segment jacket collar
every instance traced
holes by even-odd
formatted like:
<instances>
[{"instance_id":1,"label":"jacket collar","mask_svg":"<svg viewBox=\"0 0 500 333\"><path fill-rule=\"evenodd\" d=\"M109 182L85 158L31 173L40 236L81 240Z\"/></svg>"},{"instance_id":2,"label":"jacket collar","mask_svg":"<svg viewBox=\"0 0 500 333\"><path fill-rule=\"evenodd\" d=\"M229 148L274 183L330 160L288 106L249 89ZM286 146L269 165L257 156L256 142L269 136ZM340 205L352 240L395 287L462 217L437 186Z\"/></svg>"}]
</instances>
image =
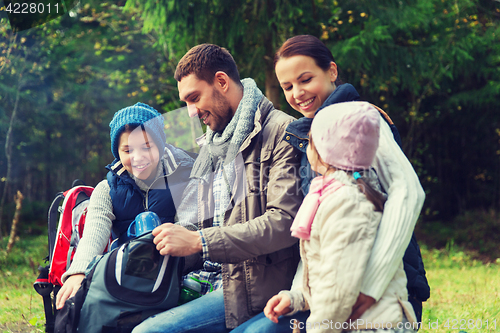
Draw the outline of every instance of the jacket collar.
<instances>
[{"instance_id":1,"label":"jacket collar","mask_svg":"<svg viewBox=\"0 0 500 333\"><path fill-rule=\"evenodd\" d=\"M262 129L269 113L273 110L273 105L266 97L262 97L261 101L259 102L257 110L255 114L254 123L254 128L243 142L241 146L240 151L241 152L247 148L250 144L253 139Z\"/></svg>"},{"instance_id":2,"label":"jacket collar","mask_svg":"<svg viewBox=\"0 0 500 333\"><path fill-rule=\"evenodd\" d=\"M356 101L360 99L360 97L355 88L350 83L346 83L337 87L330 95L316 112L315 115L324 108L330 105L338 103L352 101ZM313 118L302 117L294 121L287 126L286 132L295 136L301 139L306 139L312 123Z\"/></svg>"}]
</instances>

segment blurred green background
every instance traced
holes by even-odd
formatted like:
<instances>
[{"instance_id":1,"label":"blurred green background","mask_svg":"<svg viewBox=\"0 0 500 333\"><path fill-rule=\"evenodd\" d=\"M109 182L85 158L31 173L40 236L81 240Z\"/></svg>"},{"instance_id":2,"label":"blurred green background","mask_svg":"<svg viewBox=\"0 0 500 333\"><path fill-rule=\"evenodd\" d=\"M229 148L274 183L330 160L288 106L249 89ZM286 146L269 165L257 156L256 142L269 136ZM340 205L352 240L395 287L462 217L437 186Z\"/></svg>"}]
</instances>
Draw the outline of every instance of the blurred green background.
<instances>
[{"instance_id":1,"label":"blurred green background","mask_svg":"<svg viewBox=\"0 0 500 333\"><path fill-rule=\"evenodd\" d=\"M105 175L104 166L112 161L108 124L116 110L140 101L153 106L167 116L166 130L170 143L189 149L194 148L193 137L202 130L198 121L191 122L179 99L173 72L179 59L190 47L203 42L215 43L228 48L235 58L242 77L253 77L276 106L293 115L298 116L287 104L276 80L272 61L275 50L290 36L307 33L319 37L332 50L343 81L353 84L364 99L385 109L401 132L405 153L415 167L427 196L417 228L418 239L432 248L443 248L451 242L470 250L479 258L492 261L499 257L500 219L500 45L500 2L489 0L336 1L322 0L192 0L100 1L89 0L80 2L65 15L32 29L16 32L12 31L5 10L0 11L0 237L8 235L15 208L14 195L19 189L25 197L18 236L46 234L46 216L49 203L57 192L68 188L74 179L79 178L89 185L96 185Z\"/></svg>"}]
</instances>

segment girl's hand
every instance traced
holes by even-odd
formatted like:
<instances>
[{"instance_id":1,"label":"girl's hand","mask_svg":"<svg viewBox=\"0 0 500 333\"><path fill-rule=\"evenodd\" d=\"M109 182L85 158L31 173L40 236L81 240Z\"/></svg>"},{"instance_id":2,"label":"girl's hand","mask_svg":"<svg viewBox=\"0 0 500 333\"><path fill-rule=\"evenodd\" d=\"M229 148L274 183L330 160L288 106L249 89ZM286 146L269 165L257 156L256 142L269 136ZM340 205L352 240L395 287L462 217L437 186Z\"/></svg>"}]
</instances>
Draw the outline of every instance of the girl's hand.
<instances>
[{"instance_id":1,"label":"girl's hand","mask_svg":"<svg viewBox=\"0 0 500 333\"><path fill-rule=\"evenodd\" d=\"M278 317L285 314L291 312L290 305L291 305L291 301L288 295L284 294L279 294L274 296L268 301L266 306L263 311L267 318L268 318L275 323L278 323Z\"/></svg>"},{"instance_id":2,"label":"girl's hand","mask_svg":"<svg viewBox=\"0 0 500 333\"><path fill-rule=\"evenodd\" d=\"M82 282L85 277L85 274L74 274L69 277L65 282L58 293L56 299L56 309L61 309L64 305L67 299L74 296L80 287Z\"/></svg>"}]
</instances>

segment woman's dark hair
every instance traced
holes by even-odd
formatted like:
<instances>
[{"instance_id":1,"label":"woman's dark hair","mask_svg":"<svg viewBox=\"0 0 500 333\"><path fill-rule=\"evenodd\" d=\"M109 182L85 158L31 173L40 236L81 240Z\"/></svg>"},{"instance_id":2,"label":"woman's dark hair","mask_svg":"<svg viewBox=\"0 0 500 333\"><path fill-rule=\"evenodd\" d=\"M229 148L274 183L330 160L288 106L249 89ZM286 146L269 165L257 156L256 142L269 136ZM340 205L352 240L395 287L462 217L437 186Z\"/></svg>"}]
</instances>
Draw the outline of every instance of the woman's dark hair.
<instances>
[{"instance_id":1,"label":"woman's dark hair","mask_svg":"<svg viewBox=\"0 0 500 333\"><path fill-rule=\"evenodd\" d=\"M274 58L274 67L280 58L287 58L298 55L307 56L313 58L317 66L326 71L330 68L330 63L335 61L331 51L317 37L310 35L297 35L286 40L283 44L277 51ZM338 74L334 85L338 86L343 83Z\"/></svg>"},{"instance_id":2,"label":"woman's dark hair","mask_svg":"<svg viewBox=\"0 0 500 333\"><path fill-rule=\"evenodd\" d=\"M367 183L361 178L357 178L356 182L360 191L365 194L366 198L375 206L375 211L383 212L384 205L387 199L379 192L374 189ZM329 166L324 176L334 172L336 168L324 162L315 147L311 135L309 135L309 145L311 145L311 149L315 152L319 160L320 161Z\"/></svg>"}]
</instances>

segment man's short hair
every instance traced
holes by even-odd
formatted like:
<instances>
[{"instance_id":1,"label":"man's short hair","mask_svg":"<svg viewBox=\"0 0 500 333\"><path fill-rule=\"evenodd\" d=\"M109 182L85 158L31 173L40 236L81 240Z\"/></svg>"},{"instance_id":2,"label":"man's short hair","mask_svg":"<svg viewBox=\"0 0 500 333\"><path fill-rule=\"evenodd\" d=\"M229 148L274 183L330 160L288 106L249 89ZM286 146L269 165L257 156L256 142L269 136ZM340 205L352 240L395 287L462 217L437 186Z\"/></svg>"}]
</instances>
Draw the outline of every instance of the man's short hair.
<instances>
[{"instance_id":1,"label":"man's short hair","mask_svg":"<svg viewBox=\"0 0 500 333\"><path fill-rule=\"evenodd\" d=\"M235 62L232 56L227 49L213 44L201 44L192 48L182 57L177 66L174 76L175 79L180 82L182 78L191 74L194 73L198 79L203 80L210 84L213 84L215 73L221 71L225 73L234 81L241 86L239 73Z\"/></svg>"}]
</instances>

